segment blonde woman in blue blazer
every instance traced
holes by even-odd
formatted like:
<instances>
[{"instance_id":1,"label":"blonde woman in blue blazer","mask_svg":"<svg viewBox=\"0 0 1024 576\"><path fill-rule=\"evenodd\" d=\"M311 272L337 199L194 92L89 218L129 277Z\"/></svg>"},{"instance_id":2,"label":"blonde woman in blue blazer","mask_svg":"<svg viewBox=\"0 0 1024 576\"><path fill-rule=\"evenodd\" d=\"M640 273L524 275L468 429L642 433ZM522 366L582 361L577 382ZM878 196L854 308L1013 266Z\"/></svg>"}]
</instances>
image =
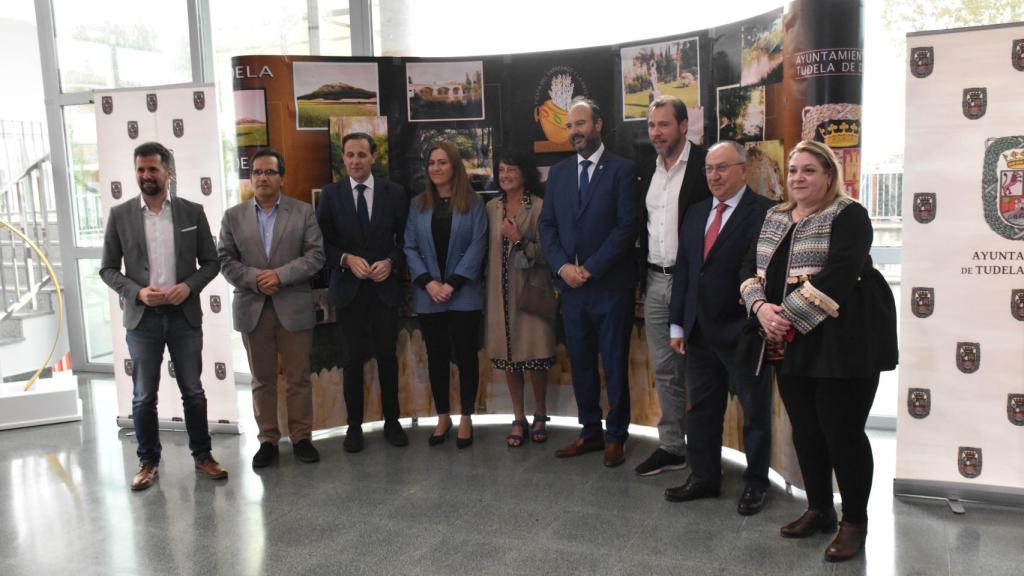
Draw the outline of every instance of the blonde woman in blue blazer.
<instances>
[{"instance_id":1,"label":"blonde woman in blue blazer","mask_svg":"<svg viewBox=\"0 0 1024 576\"><path fill-rule=\"evenodd\" d=\"M481 315L484 299L482 276L483 259L487 249L487 221L483 203L472 188L460 154L455 146L446 142L437 142L427 152L427 177L424 191L412 199L406 227L404 251L413 283L413 306L418 318L427 350L428 371L435 408L439 416L438 423L429 440L431 446L444 442L452 427L449 398L449 363L452 359L459 368L459 381L461 418L456 443L459 448L469 447L473 442L472 415L476 400L479 378L478 355Z\"/></svg>"}]
</instances>

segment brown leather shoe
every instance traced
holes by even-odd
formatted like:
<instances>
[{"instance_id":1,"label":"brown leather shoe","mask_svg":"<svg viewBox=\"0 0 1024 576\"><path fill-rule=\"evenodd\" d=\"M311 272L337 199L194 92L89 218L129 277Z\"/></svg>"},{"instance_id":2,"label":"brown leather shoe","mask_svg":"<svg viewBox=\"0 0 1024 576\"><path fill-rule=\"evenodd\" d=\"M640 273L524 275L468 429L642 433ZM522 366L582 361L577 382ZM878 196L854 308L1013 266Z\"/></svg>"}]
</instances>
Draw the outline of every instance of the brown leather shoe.
<instances>
[{"instance_id":1,"label":"brown leather shoe","mask_svg":"<svg viewBox=\"0 0 1024 576\"><path fill-rule=\"evenodd\" d=\"M832 509L821 511L808 508L798 519L782 527L779 531L784 538L803 538L811 536L817 533L829 533L836 530L837 522L836 512Z\"/></svg>"},{"instance_id":2,"label":"brown leather shoe","mask_svg":"<svg viewBox=\"0 0 1024 576\"><path fill-rule=\"evenodd\" d=\"M833 562L845 561L859 554L864 547L867 533L867 524L855 524L843 521L839 525L839 530L835 538L826 550L825 555L826 561Z\"/></svg>"},{"instance_id":3,"label":"brown leather shoe","mask_svg":"<svg viewBox=\"0 0 1024 576\"><path fill-rule=\"evenodd\" d=\"M623 444L621 441L611 441L607 443L604 455L604 466L609 467L616 467L624 463L625 460Z\"/></svg>"},{"instance_id":4,"label":"brown leather shoe","mask_svg":"<svg viewBox=\"0 0 1024 576\"><path fill-rule=\"evenodd\" d=\"M577 437L572 443L567 446L556 451L556 457L561 458L575 457L590 452L600 451L605 449L605 444L602 438L597 438L585 439L582 437Z\"/></svg>"},{"instance_id":5,"label":"brown leather shoe","mask_svg":"<svg viewBox=\"0 0 1024 576\"><path fill-rule=\"evenodd\" d=\"M211 456L207 456L207 457L195 462L195 468L201 472L207 477L211 479L226 479L228 476L228 472Z\"/></svg>"},{"instance_id":6,"label":"brown leather shoe","mask_svg":"<svg viewBox=\"0 0 1024 576\"><path fill-rule=\"evenodd\" d=\"M156 481L158 474L157 465L154 464L142 463L138 471L134 476L131 483L131 491L141 491L147 489Z\"/></svg>"}]
</instances>

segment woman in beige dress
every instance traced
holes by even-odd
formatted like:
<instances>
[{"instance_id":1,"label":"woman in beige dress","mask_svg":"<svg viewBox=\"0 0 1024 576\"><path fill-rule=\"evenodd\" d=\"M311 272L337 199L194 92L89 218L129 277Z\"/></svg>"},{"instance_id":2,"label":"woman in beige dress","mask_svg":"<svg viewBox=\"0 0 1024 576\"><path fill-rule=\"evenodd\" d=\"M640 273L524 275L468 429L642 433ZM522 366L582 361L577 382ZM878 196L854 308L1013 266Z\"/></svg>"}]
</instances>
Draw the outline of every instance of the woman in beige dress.
<instances>
[{"instance_id":1,"label":"woman in beige dress","mask_svg":"<svg viewBox=\"0 0 1024 576\"><path fill-rule=\"evenodd\" d=\"M543 200L537 195L540 187L539 174L532 156L517 150L508 150L501 156L498 168L501 194L486 205L489 225L489 253L486 290L486 347L493 366L505 372L515 418L506 441L509 447L520 447L529 438L539 443L547 440L546 423L548 419L546 405L547 371L555 362L555 315L521 310L525 290L529 291L533 302L550 298L549 304L555 299L550 272L539 242L538 224ZM529 371L535 402L535 412L532 428L525 418L524 375Z\"/></svg>"}]
</instances>

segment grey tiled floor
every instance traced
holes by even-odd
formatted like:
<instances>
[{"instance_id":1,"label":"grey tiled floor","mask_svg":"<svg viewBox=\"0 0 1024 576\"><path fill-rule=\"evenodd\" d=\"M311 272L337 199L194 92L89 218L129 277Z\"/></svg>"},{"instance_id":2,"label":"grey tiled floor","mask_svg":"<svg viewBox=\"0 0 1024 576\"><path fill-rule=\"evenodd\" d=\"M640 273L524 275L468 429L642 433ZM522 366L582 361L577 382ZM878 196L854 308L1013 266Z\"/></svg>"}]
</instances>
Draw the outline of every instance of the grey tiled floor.
<instances>
[{"instance_id":1,"label":"grey tiled floor","mask_svg":"<svg viewBox=\"0 0 1024 576\"><path fill-rule=\"evenodd\" d=\"M284 443L280 465L255 473L248 464L257 444L253 434L214 436L215 455L232 472L228 481L218 483L195 476L183 433L163 433L164 456L158 485L137 495L127 489L135 467L135 439L116 428L112 382L98 379L81 385L86 415L83 422L0 432L0 575L283 574L875 574L1023 574L1024 514L1018 509L968 505L968 515L954 516L941 501L895 500L890 496L895 445L891 434L875 433L876 479L871 505L871 528L865 556L837 567L821 560L828 536L793 542L779 538L777 527L801 514L804 500L774 484L766 511L748 519L735 514L742 457L727 451L722 498L672 505L661 499L664 488L684 482L686 470L640 480L631 469L656 446L652 439L636 432L627 445L627 464L612 471L601 466L599 453L565 461L554 459L553 450L574 438L573 427L553 427L550 443L509 450L502 444L509 425L477 419L475 445L460 452L451 441L434 449L426 446L429 424L410 429L411 445L403 450L386 445L378 428L368 432L365 452L345 454L340 433L328 434L316 440L324 460L314 465L297 463ZM248 392L238 390L243 419L250 419Z\"/></svg>"}]
</instances>

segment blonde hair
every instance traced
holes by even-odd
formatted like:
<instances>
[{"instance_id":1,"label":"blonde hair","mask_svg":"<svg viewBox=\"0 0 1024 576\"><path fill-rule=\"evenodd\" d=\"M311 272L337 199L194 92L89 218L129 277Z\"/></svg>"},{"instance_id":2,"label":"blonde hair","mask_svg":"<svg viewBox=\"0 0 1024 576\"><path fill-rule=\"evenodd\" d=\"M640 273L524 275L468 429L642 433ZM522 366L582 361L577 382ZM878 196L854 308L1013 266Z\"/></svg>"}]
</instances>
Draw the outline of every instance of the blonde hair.
<instances>
[{"instance_id":1,"label":"blonde hair","mask_svg":"<svg viewBox=\"0 0 1024 576\"><path fill-rule=\"evenodd\" d=\"M812 155L822 167L825 173L830 176L831 181L825 195L824 201L821 207L828 206L838 198L846 196L840 181L840 165L835 153L825 144L811 140L805 140L798 143L791 151L788 156L787 161L791 161L796 154L805 152ZM779 204L777 210L782 211L792 211L796 206L796 202L789 197L788 186L783 202Z\"/></svg>"},{"instance_id":2,"label":"blonde hair","mask_svg":"<svg viewBox=\"0 0 1024 576\"><path fill-rule=\"evenodd\" d=\"M472 187L462 158L456 146L446 141L440 141L431 145L426 152L425 161L429 162L429 158L434 151L440 149L445 153L453 169L452 182L452 197L451 202L452 210L461 213L467 212L479 199ZM439 197L437 189L428 174L424 186L424 193L420 195L419 206L420 210L424 211L431 208Z\"/></svg>"}]
</instances>

